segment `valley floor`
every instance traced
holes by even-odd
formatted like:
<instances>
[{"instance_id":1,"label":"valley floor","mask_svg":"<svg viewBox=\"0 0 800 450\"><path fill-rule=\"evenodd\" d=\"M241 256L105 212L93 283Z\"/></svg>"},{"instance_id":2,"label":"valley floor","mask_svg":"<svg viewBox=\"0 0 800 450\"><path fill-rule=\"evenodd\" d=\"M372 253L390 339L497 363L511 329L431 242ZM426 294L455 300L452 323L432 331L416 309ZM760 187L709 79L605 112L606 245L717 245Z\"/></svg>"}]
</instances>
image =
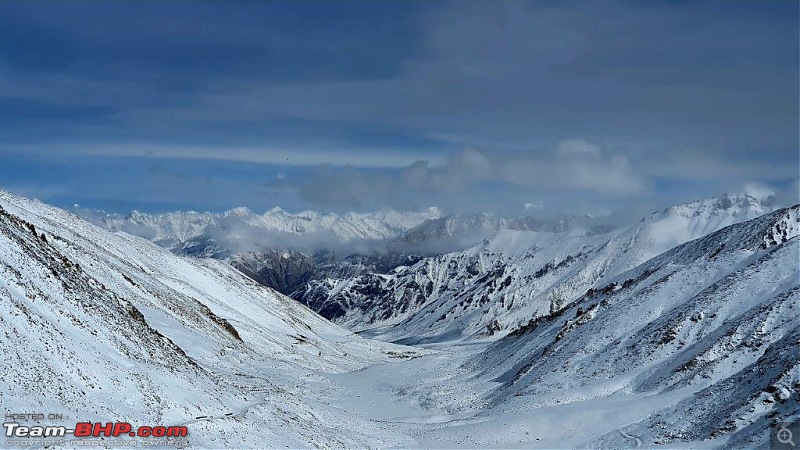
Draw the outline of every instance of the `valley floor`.
<instances>
[{"instance_id":1,"label":"valley floor","mask_svg":"<svg viewBox=\"0 0 800 450\"><path fill-rule=\"evenodd\" d=\"M490 405L481 400L500 382L479 377L463 368L465 362L486 348L487 344L442 344L421 346L413 356L395 359L346 373L307 373L301 380L284 386L287 395L310 406L326 429L310 430L308 445L321 447L438 448L566 448L603 446L604 436L615 435L613 446L642 447L640 437L624 432L623 428L686 398L691 392L675 391L664 394L622 394L591 398L608 386L591 386L568 392L553 392L546 395L516 397L497 405ZM224 421L237 421L259 427L264 417L256 411L242 410L232 417L222 416L214 420L223 421L208 429L226 428ZM680 447L714 448L724 444L724 439L699 442L685 443ZM194 446L215 445L204 440L203 431L190 428ZM228 440L223 444L237 446L258 446L258 442L238 442ZM266 405L278 399L267 395L258 403Z\"/></svg>"},{"instance_id":2,"label":"valley floor","mask_svg":"<svg viewBox=\"0 0 800 450\"><path fill-rule=\"evenodd\" d=\"M400 347L378 341L364 340L367 345L398 353L385 362L380 362L351 372L337 373L314 371L289 376L277 371L264 377L264 391L253 404L236 411L231 415L221 414L187 422L192 446L203 447L224 446L242 448L276 447L276 442L284 442L283 446L371 448L402 447L406 448L487 446L463 431L464 426L485 421L480 415L483 406L477 402L483 389L491 388L482 380L474 379L461 367L469 358L486 348L486 344L447 345L443 344L420 347ZM296 402L313 413L313 417L298 417L281 405ZM295 435L299 428L306 427L305 442L283 440L281 430L284 426L288 435ZM255 430L241 440L231 439L242 426Z\"/></svg>"}]
</instances>

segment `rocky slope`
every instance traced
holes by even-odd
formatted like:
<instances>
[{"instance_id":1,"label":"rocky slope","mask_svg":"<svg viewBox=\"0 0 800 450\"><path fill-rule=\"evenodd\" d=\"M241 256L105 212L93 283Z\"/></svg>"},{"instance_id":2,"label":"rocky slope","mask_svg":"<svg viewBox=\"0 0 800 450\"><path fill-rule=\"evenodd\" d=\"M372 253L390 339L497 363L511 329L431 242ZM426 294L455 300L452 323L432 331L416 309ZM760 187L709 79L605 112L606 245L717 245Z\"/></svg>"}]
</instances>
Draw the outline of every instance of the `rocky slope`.
<instances>
[{"instance_id":1,"label":"rocky slope","mask_svg":"<svg viewBox=\"0 0 800 450\"><path fill-rule=\"evenodd\" d=\"M365 341L332 324L298 303L250 280L221 261L180 258L147 241L124 233L112 234L56 208L0 191L0 354L0 395L8 411L45 411L90 421L131 420L134 424L165 425L190 422L190 438L205 446L284 446L365 446L364 433L346 431L352 418L339 422L320 418L328 413L311 397L300 399L298 380L313 373L347 371L388 359L393 347ZM261 426L253 431L237 417L246 413ZM195 420L199 417L222 417L228 420Z\"/></svg>"},{"instance_id":2,"label":"rocky slope","mask_svg":"<svg viewBox=\"0 0 800 450\"><path fill-rule=\"evenodd\" d=\"M435 207L421 212L378 211L373 213L323 214L311 211L294 214L275 208L260 216L245 208L235 208L220 214L177 211L164 214L147 214L136 211L124 216L75 207L74 212L81 217L108 231L122 231L145 238L179 255L215 259L226 261L256 281L288 295L312 280L333 277L355 276L371 272L383 273L401 265L417 261L416 253L404 249L411 246L398 239L411 229L441 215Z\"/></svg>"},{"instance_id":3,"label":"rocky slope","mask_svg":"<svg viewBox=\"0 0 800 450\"><path fill-rule=\"evenodd\" d=\"M588 447L766 447L771 424L800 420L800 319L800 206L776 210L746 221L765 206L746 196L701 201L660 211L627 228L600 235L577 230L548 232L503 230L474 248L422 261L377 278L399 277L408 270L429 277L441 297L426 298L417 310L412 301L405 316L394 316L395 309L372 303L366 312L390 311L370 332L408 340L410 330L420 330L436 351L398 346L359 338L289 299L248 279L226 264L212 259L180 258L151 243L124 233L109 233L61 210L0 191L0 387L0 394L10 411L46 411L90 421L131 420L135 425L182 424L189 426L189 448L335 447L339 448ZM499 325L479 328L483 319Z\"/></svg>"},{"instance_id":4,"label":"rocky slope","mask_svg":"<svg viewBox=\"0 0 800 450\"><path fill-rule=\"evenodd\" d=\"M364 214L322 214L311 211L291 215L277 207L260 216L245 208L235 208L220 214L176 211L164 214L147 214L136 211L124 216L76 207L72 209L76 214L109 231L123 231L149 240L179 255L224 260L255 280L289 296L310 281L331 278L353 277L368 273L385 273L401 265L410 265L423 257L464 249L503 229L535 231L563 231L589 225L591 218L584 216L545 220L528 217L512 218L486 214L460 215L443 215L436 207L420 212L383 211Z\"/></svg>"},{"instance_id":5,"label":"rocky slope","mask_svg":"<svg viewBox=\"0 0 800 450\"><path fill-rule=\"evenodd\" d=\"M605 286L580 296L560 310L532 319L467 363L467 367L500 384L484 396L484 402L507 411L556 408L560 404L585 404L587 412L599 398L606 405L629 403L628 410L606 420L617 429L600 434L565 416L563 424L585 439L568 445L613 447L654 446L682 447L703 445L748 448L768 446L769 425L800 418L800 318L800 269L798 265L800 222L800 205L734 225L674 248L609 280Z\"/></svg>"},{"instance_id":6,"label":"rocky slope","mask_svg":"<svg viewBox=\"0 0 800 450\"><path fill-rule=\"evenodd\" d=\"M566 231L548 228L541 231L502 229L472 248L424 259L411 266L400 267L387 274L366 274L358 277L332 278L310 282L292 296L325 316L349 328L379 334L385 339L407 342L425 342L482 337L500 337L529 319L557 311L589 290L601 288L613 277L679 244L705 235L728 225L757 217L773 208L748 195L731 195L676 206L654 213L629 227L605 233L579 228L570 228Z\"/></svg>"},{"instance_id":7,"label":"rocky slope","mask_svg":"<svg viewBox=\"0 0 800 450\"><path fill-rule=\"evenodd\" d=\"M297 290L305 287L307 283L319 279L356 277L366 273L385 273L401 265L411 265L422 258L415 255L390 252L373 253L366 255L355 254L342 257L335 252L323 250L317 251L310 255L301 252L273 250L271 251L251 252L233 255L226 260L235 268L254 280L288 295L293 295Z\"/></svg>"}]
</instances>

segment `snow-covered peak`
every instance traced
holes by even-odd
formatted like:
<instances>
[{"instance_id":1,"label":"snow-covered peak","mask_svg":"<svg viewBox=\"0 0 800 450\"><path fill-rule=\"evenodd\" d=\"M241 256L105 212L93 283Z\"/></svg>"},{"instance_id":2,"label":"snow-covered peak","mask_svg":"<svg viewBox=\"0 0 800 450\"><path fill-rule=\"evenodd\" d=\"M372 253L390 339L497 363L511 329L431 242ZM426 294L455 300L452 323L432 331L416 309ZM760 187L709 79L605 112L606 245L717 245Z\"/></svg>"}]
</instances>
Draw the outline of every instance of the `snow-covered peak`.
<instances>
[{"instance_id":1,"label":"snow-covered peak","mask_svg":"<svg viewBox=\"0 0 800 450\"><path fill-rule=\"evenodd\" d=\"M319 311L334 311L333 320L355 329L381 328L388 324L401 324L389 329L388 340L431 340L472 339L478 336L498 336L517 326L520 322L558 310L590 289L606 285L618 275L674 247L734 224L762 216L774 208L748 195L727 195L674 206L652 214L629 226L601 233L590 233L570 227L559 228L515 227L507 226L470 248L424 259L409 267L402 267L387 275L364 275L350 279L313 281L295 296ZM407 235L436 223L435 232L452 232L455 219L445 218L423 223ZM774 231L772 241L783 242L795 231L787 225ZM477 215L465 222L480 226L488 221L488 217Z\"/></svg>"},{"instance_id":2,"label":"snow-covered peak","mask_svg":"<svg viewBox=\"0 0 800 450\"><path fill-rule=\"evenodd\" d=\"M484 235L496 231L506 225L507 220L500 216L482 213L467 215L448 215L427 220L404 233L399 239L404 242L412 243L430 240L450 239L455 237L475 234Z\"/></svg>"},{"instance_id":3,"label":"snow-covered peak","mask_svg":"<svg viewBox=\"0 0 800 450\"><path fill-rule=\"evenodd\" d=\"M427 220L410 229L397 238L395 242L407 248L414 249L422 254L440 253L450 251L461 250L478 243L489 237L516 231L553 233L574 232L585 234L592 219L589 215L571 215L545 219L531 216L509 217L501 215L482 213L469 214L447 215Z\"/></svg>"},{"instance_id":4,"label":"snow-covered peak","mask_svg":"<svg viewBox=\"0 0 800 450\"><path fill-rule=\"evenodd\" d=\"M222 216L229 217L248 217L254 215L250 209L246 207L236 207L224 212Z\"/></svg>"},{"instance_id":5,"label":"snow-covered peak","mask_svg":"<svg viewBox=\"0 0 800 450\"><path fill-rule=\"evenodd\" d=\"M561 423L582 423L586 417L597 417L602 431L593 426L580 428L581 439L570 442L574 428L544 446L591 448L662 447L767 448L772 425L797 419L800 378L800 322L796 312L800 302L797 239L788 239L768 249L752 247L771 229L797 226L797 206L729 226L701 238L683 244L620 275L610 283L576 297L567 307L531 320L468 362L466 370L484 370L483 379L501 383L502 387L488 392L484 401L503 405L503 409L520 418L502 424L508 429L526 425L549 413Z\"/></svg>"},{"instance_id":6,"label":"snow-covered peak","mask_svg":"<svg viewBox=\"0 0 800 450\"><path fill-rule=\"evenodd\" d=\"M768 196L761 198L756 197L750 193L740 193L738 194L725 194L721 196L708 198L677 205L666 208L660 212L654 213L649 217L655 217L667 215L679 215L696 217L699 216L720 216L743 217L750 215L762 215L774 209L774 202L772 197Z\"/></svg>"},{"instance_id":7,"label":"snow-covered peak","mask_svg":"<svg viewBox=\"0 0 800 450\"><path fill-rule=\"evenodd\" d=\"M729 194L672 206L648 216L640 222L625 229L619 236L631 242L639 242L639 254L633 255L635 259L632 263L637 263L661 253L677 245L700 237L730 225L759 217L776 209L774 203L760 200L748 194Z\"/></svg>"},{"instance_id":8,"label":"snow-covered peak","mask_svg":"<svg viewBox=\"0 0 800 450\"><path fill-rule=\"evenodd\" d=\"M146 238L168 248L187 241L207 238L209 234L218 234L218 230L247 229L249 235L283 233L297 235L320 234L339 241L390 239L428 219L437 218L441 214L438 209L432 208L418 212L380 211L369 213L348 213L342 215L309 211L290 213L276 206L260 216L246 207L237 207L220 214L177 211L160 214L149 214L134 210L127 215L109 214L99 210L89 210L75 206L72 212L109 231L123 231ZM266 241L276 241L267 237Z\"/></svg>"}]
</instances>

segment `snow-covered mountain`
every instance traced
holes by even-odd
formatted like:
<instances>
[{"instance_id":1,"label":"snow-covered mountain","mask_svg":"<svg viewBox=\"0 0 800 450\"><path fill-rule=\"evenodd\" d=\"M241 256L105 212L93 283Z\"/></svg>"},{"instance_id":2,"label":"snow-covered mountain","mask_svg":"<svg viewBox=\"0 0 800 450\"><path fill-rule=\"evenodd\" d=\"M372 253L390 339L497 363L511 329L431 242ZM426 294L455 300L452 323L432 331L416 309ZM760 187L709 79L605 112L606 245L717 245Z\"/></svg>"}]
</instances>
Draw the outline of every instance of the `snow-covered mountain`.
<instances>
[{"instance_id":1,"label":"snow-covered mountain","mask_svg":"<svg viewBox=\"0 0 800 450\"><path fill-rule=\"evenodd\" d=\"M800 420L800 261L800 205L728 227L670 250L606 281L604 286L580 296L560 310L534 318L475 357L465 367L481 373L478 378L500 383L498 388L487 391L481 399L493 413L471 430L477 435L502 425L513 434L505 439L524 438L523 429L545 427L554 420L561 427L551 427L537 446L582 447L693 447L762 448L769 445L769 425Z\"/></svg>"},{"instance_id":2,"label":"snow-covered mountain","mask_svg":"<svg viewBox=\"0 0 800 450\"><path fill-rule=\"evenodd\" d=\"M503 229L535 231L562 231L588 225L589 217L564 217L554 220L545 220L528 217L512 218L491 214L444 215L436 208L414 213L387 211L364 214L323 214L309 211L292 215L277 207L260 216L245 208L236 208L221 214L189 212L175 212L163 214L145 214L135 211L126 216L107 214L103 212L75 207L74 212L101 227L111 231L123 231L148 239L178 255L219 259L227 262L255 280L288 295L305 286L308 282L321 279L351 277L369 273L385 273L401 265L409 265L423 257L466 248Z\"/></svg>"},{"instance_id":3,"label":"snow-covered mountain","mask_svg":"<svg viewBox=\"0 0 800 450\"><path fill-rule=\"evenodd\" d=\"M302 378L321 372L344 372L389 359L396 347L367 342L336 326L291 299L251 281L221 261L180 258L143 239L123 233L112 234L57 208L0 191L0 350L4 362L0 366L0 397L8 411L46 411L90 421L129 420L137 424L190 424L189 438L204 446L271 447L308 445L362 447L366 445L364 431L346 431L353 419L314 403L314 396L301 397ZM255 431L236 418L246 414L261 425Z\"/></svg>"},{"instance_id":4,"label":"snow-covered mountain","mask_svg":"<svg viewBox=\"0 0 800 450\"><path fill-rule=\"evenodd\" d=\"M427 220L406 231L392 241L390 247L402 252L426 255L433 255L465 249L502 230L550 232L563 232L580 228L589 229L593 232L600 232L604 228L592 224L592 218L588 216L564 216L554 219L543 219L530 216L510 217L499 215L481 213L465 215L447 215Z\"/></svg>"},{"instance_id":5,"label":"snow-covered mountain","mask_svg":"<svg viewBox=\"0 0 800 450\"><path fill-rule=\"evenodd\" d=\"M421 261L378 278L427 275L442 301L424 287L423 305L400 318L389 315L370 331L386 338L406 338L415 329L438 344L423 350L356 337L288 298L252 281L220 260L179 257L143 239L124 233L111 233L55 208L0 191L0 352L0 394L10 411L51 411L84 421L130 420L136 425L188 425L189 448L340 447L354 448L573 447L766 447L771 424L800 420L800 260L800 206L759 214L769 208L744 195L685 204L652 214L635 225L614 232L501 230L475 248ZM442 341L493 333L495 338L454 345ZM483 319L500 325L481 329ZM382 311L375 303L366 312Z\"/></svg>"},{"instance_id":6,"label":"snow-covered mountain","mask_svg":"<svg viewBox=\"0 0 800 450\"><path fill-rule=\"evenodd\" d=\"M288 295L292 294L313 280L329 278L347 278L359 276L366 273L385 273L401 265L410 265L418 261L421 257L402 253L386 252L374 253L366 255L354 254L343 257L335 252L324 250L319 250L311 254L294 251L271 250L273 251L248 252L234 255L227 259L232 266L254 280Z\"/></svg>"},{"instance_id":7,"label":"snow-covered mountain","mask_svg":"<svg viewBox=\"0 0 800 450\"><path fill-rule=\"evenodd\" d=\"M215 259L226 261L253 279L286 294L290 294L311 280L329 277L354 276L373 271L385 272L401 264L416 260L415 255L402 249L408 245L391 243L416 226L441 217L440 210L433 208L420 212L381 211L372 213L324 214L308 211L292 215L276 207L260 216L245 208L236 208L220 214L189 212L175 212L163 214L146 214L136 211L124 216L76 207L72 209L76 214L109 231L123 231L149 240L179 255Z\"/></svg>"},{"instance_id":8,"label":"snow-covered mountain","mask_svg":"<svg viewBox=\"0 0 800 450\"><path fill-rule=\"evenodd\" d=\"M318 239L333 239L343 242L362 240L381 240L393 238L428 219L438 218L441 212L434 207L420 212L401 212L389 210L370 213L348 213L341 215L308 211L293 214L276 207L261 215L243 207L235 208L219 214L207 212L179 211L162 214L150 214L134 211L127 215L109 214L102 211L81 208L76 206L72 212L109 231L122 231L145 238L167 248L195 239L230 235L231 240L244 240L252 236L255 241L279 247L282 239L295 239L299 236L310 235L319 235Z\"/></svg>"},{"instance_id":9,"label":"snow-covered mountain","mask_svg":"<svg viewBox=\"0 0 800 450\"><path fill-rule=\"evenodd\" d=\"M604 286L608 280L677 245L702 236L731 224L754 218L772 210L773 206L746 194L702 200L671 207L655 213L628 227L604 233L579 227L551 228L536 231L502 228L484 241L468 249L424 259L411 266L399 267L389 274L366 274L358 277L334 278L312 281L293 296L325 316L349 328L380 334L385 339L407 342L423 342L480 337L500 337L529 319L557 311L589 290Z\"/></svg>"}]
</instances>

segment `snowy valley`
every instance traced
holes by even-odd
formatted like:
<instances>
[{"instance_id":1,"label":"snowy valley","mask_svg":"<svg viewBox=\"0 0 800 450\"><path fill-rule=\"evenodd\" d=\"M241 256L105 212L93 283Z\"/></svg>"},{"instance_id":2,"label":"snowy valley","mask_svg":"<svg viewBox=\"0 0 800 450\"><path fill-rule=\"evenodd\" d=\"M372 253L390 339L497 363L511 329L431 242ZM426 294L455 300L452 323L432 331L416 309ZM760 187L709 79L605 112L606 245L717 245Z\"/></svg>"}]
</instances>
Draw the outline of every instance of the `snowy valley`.
<instances>
[{"instance_id":1,"label":"snowy valley","mask_svg":"<svg viewBox=\"0 0 800 450\"><path fill-rule=\"evenodd\" d=\"M654 213L629 226L609 231L585 227L499 226L469 248L404 262L382 273L355 271L308 282L298 301L257 283L219 259L178 256L146 239L175 244L198 236L203 220L170 222L171 235L154 225L142 238L128 233L138 230L120 225L97 227L68 212L0 190L0 328L3 358L0 394L11 409L57 411L86 421L130 420L137 423L186 424L191 448L327 447L336 448L439 447L762 447L767 445L769 424L800 419L800 269L800 206L778 208L747 195L727 196L679 205ZM423 216L366 226L380 236L398 236L424 222Z\"/></svg>"},{"instance_id":2,"label":"snowy valley","mask_svg":"<svg viewBox=\"0 0 800 450\"><path fill-rule=\"evenodd\" d=\"M0 2L0 401L4 413L0 449L667 449L800 450L800 164L798 149L800 54L800 1L396 1L32 1L5 0Z\"/></svg>"}]
</instances>

